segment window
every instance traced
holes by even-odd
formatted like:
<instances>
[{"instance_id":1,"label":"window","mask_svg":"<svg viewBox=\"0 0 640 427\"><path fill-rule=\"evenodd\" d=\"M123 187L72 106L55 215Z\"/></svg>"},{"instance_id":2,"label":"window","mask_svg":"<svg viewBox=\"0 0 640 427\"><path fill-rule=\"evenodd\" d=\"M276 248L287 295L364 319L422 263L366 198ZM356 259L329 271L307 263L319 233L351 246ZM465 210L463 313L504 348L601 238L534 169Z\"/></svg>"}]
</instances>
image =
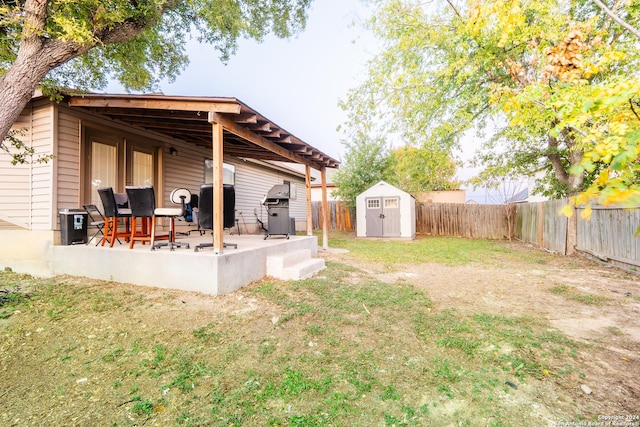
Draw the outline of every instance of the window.
<instances>
[{"instance_id":1,"label":"window","mask_svg":"<svg viewBox=\"0 0 640 427\"><path fill-rule=\"evenodd\" d=\"M153 154L135 150L133 150L132 167L132 185L137 186L152 186L154 183L154 176L153 172L154 168L154 159Z\"/></svg>"},{"instance_id":2,"label":"window","mask_svg":"<svg viewBox=\"0 0 640 427\"><path fill-rule=\"evenodd\" d=\"M384 199L384 208L387 209L397 209L399 206L399 199L397 198L388 198Z\"/></svg>"},{"instance_id":3,"label":"window","mask_svg":"<svg viewBox=\"0 0 640 427\"><path fill-rule=\"evenodd\" d=\"M223 184L235 185L235 166L227 163L223 163ZM213 183L213 160L209 159L205 159L204 166L205 176L204 183Z\"/></svg>"},{"instance_id":4,"label":"window","mask_svg":"<svg viewBox=\"0 0 640 427\"><path fill-rule=\"evenodd\" d=\"M378 199L368 199L367 202L367 208L370 209L379 209L380 207L380 200Z\"/></svg>"},{"instance_id":5,"label":"window","mask_svg":"<svg viewBox=\"0 0 640 427\"><path fill-rule=\"evenodd\" d=\"M115 145L105 144L93 141L91 148L92 152L91 163L91 195L90 199L92 204L100 205L100 198L97 191L98 187L117 187L117 149Z\"/></svg>"}]
</instances>

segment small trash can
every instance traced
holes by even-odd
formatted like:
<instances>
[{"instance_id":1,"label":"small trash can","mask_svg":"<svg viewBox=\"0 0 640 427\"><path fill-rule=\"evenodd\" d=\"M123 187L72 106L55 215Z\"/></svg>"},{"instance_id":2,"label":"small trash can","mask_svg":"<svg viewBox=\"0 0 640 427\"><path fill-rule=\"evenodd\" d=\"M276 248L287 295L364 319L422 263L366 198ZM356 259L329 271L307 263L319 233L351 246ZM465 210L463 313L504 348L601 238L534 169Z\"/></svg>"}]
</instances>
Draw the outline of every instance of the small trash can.
<instances>
[{"instance_id":1,"label":"small trash can","mask_svg":"<svg viewBox=\"0 0 640 427\"><path fill-rule=\"evenodd\" d=\"M61 245L83 244L87 244L87 233L88 213L82 209L66 208L59 212L60 217Z\"/></svg>"}]
</instances>

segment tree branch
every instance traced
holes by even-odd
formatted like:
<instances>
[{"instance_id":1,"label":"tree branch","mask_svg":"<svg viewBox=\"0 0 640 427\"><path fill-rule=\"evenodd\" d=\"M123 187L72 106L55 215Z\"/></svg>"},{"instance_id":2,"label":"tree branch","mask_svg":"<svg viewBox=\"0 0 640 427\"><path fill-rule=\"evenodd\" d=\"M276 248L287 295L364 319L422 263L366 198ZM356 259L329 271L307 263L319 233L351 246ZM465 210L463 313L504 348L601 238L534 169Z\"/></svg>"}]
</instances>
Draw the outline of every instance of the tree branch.
<instances>
[{"instance_id":1,"label":"tree branch","mask_svg":"<svg viewBox=\"0 0 640 427\"><path fill-rule=\"evenodd\" d=\"M599 0L593 0L596 5L602 9L604 13L625 29L635 36L640 39L640 31L639 31L624 21L620 18L603 3Z\"/></svg>"},{"instance_id":2,"label":"tree branch","mask_svg":"<svg viewBox=\"0 0 640 427\"><path fill-rule=\"evenodd\" d=\"M453 3L449 0L447 0L447 2L454 11L458 18L462 19L462 17L461 15Z\"/></svg>"}]
</instances>

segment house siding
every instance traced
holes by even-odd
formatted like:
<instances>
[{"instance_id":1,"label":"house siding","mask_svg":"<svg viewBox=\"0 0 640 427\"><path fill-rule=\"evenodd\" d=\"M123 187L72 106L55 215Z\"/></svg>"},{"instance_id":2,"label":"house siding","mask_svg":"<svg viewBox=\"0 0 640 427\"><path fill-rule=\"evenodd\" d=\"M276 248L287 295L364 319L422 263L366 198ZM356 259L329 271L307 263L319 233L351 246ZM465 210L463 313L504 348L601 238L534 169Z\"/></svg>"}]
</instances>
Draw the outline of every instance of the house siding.
<instances>
[{"instance_id":1,"label":"house siding","mask_svg":"<svg viewBox=\"0 0 640 427\"><path fill-rule=\"evenodd\" d=\"M80 183L80 156L81 151L80 126L79 119L71 114L67 109L59 108L57 116L57 139L58 141L57 152L56 174L57 178L55 185L56 191L56 208L54 213L54 217L59 217L58 213L61 209L68 208L81 208Z\"/></svg>"},{"instance_id":2,"label":"house siding","mask_svg":"<svg viewBox=\"0 0 640 427\"><path fill-rule=\"evenodd\" d=\"M48 230L52 229L53 221L52 205L55 158L53 162L43 163L33 163L32 168L31 211L32 216L31 221L31 230ZM34 102L32 118L32 136L31 143L36 152L45 154L53 153L54 123L54 108L49 102L45 100Z\"/></svg>"},{"instance_id":3,"label":"house siding","mask_svg":"<svg viewBox=\"0 0 640 427\"><path fill-rule=\"evenodd\" d=\"M53 173L53 162L22 165L12 165L10 156L4 155L0 157L0 178L3 184L0 194L0 218L8 224L2 228L9 228L13 226L33 230L47 230L52 228L51 205ZM53 114L53 108L49 102L35 102L28 105L14 125L12 129L27 129L27 133L20 137L22 141L34 148L37 154L49 154L53 152L53 136L52 132Z\"/></svg>"},{"instance_id":4,"label":"house siding","mask_svg":"<svg viewBox=\"0 0 640 427\"><path fill-rule=\"evenodd\" d=\"M248 162L233 163L236 167L236 211L238 220L243 232L252 233L260 231L256 217L266 224L269 219L265 208L261 202L271 188L275 185L282 184L285 180L295 184L297 189L297 200L290 200L289 211L289 216L295 218L297 223L296 227L299 231L302 224L306 224L306 193L304 180L277 170L270 170Z\"/></svg>"},{"instance_id":5,"label":"house siding","mask_svg":"<svg viewBox=\"0 0 640 427\"><path fill-rule=\"evenodd\" d=\"M21 228L29 228L29 218L27 214L29 209L30 199L30 183L31 165L12 165L10 156L3 153L0 156L0 180L2 184L0 188L0 226L2 229ZM12 129L28 129L30 125L30 115L31 109L29 108L24 110L14 125ZM19 137L24 143L30 143L32 133L28 132L24 135Z\"/></svg>"},{"instance_id":6,"label":"house siding","mask_svg":"<svg viewBox=\"0 0 640 427\"><path fill-rule=\"evenodd\" d=\"M30 103L13 127L31 129L23 139L35 148L37 153L55 153L55 159L47 164L11 165L9 156L0 156L0 177L4 185L0 189L0 229L24 228L34 230L59 230L59 211L65 208L79 208L83 204L81 169L81 124L90 127L95 126L87 113L78 113L67 107L54 104L44 98ZM267 212L261 202L272 186L288 181L295 184L297 192L296 200L290 200L290 216L297 220L296 230L302 230L306 223L306 192L304 179L294 172L289 173L282 169L276 169L239 158L226 157L225 162L236 166L236 215L243 233L260 233L257 217L266 224L268 220ZM204 179L204 160L212 157L211 150L148 134L143 137L148 143L157 145L163 154L159 157L159 174L161 181L160 205L171 206L169 195L174 188L183 187L197 194ZM125 138L132 132L125 126L111 124L109 128L114 135ZM106 121L97 116L95 125L104 129ZM178 153L174 156L169 153L169 147L176 148ZM137 140L141 131L134 131Z\"/></svg>"}]
</instances>

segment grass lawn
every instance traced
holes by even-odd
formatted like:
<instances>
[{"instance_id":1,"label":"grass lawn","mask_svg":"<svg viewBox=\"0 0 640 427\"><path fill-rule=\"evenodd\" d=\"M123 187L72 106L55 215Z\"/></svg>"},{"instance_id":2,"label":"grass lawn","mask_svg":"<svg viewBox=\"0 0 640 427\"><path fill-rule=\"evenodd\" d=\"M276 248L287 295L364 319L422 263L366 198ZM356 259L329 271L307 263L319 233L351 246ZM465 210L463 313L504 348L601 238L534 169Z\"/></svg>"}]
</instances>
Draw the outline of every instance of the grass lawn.
<instances>
[{"instance_id":1,"label":"grass lawn","mask_svg":"<svg viewBox=\"0 0 640 427\"><path fill-rule=\"evenodd\" d=\"M439 303L411 274L391 282L379 276L408 268L441 269L468 282L468 267L499 272L517 262L519 271L558 267L556 256L529 249L524 258L502 242L431 238L410 242L357 240L344 233L331 234L330 247L349 249L349 253L327 257L327 268L313 279L286 282L267 278L223 298L70 277L40 279L7 271L0 273L0 409L1 425L98 425L273 426L482 426L534 426L560 422L597 421L602 412L578 387L591 378L584 356L603 348L601 343L571 338L553 326L543 315ZM594 310L610 307L618 302L600 296L585 297L579 287L555 281L544 292L544 298ZM612 336L625 336L621 328L608 325ZM561 271L578 271L567 261L561 261ZM627 301L637 305L637 297Z\"/></svg>"}]
</instances>

